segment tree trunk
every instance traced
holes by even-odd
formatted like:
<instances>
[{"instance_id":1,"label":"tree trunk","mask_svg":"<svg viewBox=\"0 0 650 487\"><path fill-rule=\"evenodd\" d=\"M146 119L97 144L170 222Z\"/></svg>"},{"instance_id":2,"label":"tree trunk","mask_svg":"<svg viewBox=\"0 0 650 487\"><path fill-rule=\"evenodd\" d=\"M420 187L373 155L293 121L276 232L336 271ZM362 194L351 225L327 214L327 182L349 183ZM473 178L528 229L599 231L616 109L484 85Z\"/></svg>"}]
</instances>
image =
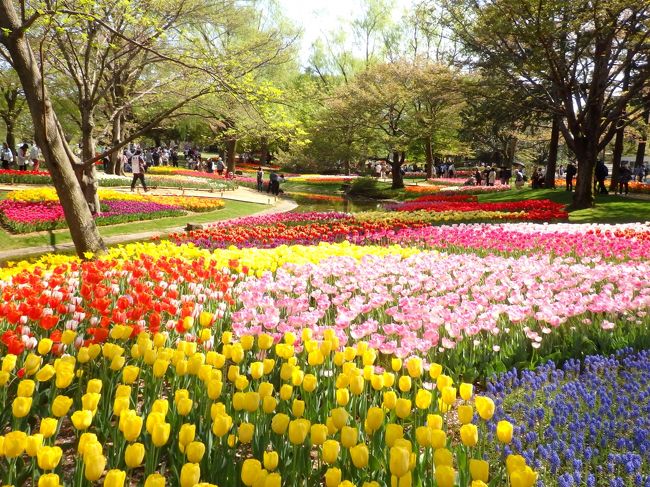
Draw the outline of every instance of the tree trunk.
<instances>
[{"instance_id":1,"label":"tree trunk","mask_svg":"<svg viewBox=\"0 0 650 487\"><path fill-rule=\"evenodd\" d=\"M230 138L226 140L227 165L227 171L230 173L234 173L236 169L236 152L238 139L234 138Z\"/></svg>"},{"instance_id":2,"label":"tree trunk","mask_svg":"<svg viewBox=\"0 0 650 487\"><path fill-rule=\"evenodd\" d=\"M612 157L612 168L610 184L610 190L614 192L618 185L618 183L621 165L621 160L623 152L624 144L624 125L623 125L617 129L615 139Z\"/></svg>"},{"instance_id":3,"label":"tree trunk","mask_svg":"<svg viewBox=\"0 0 650 487\"><path fill-rule=\"evenodd\" d=\"M434 161L432 143L430 137L425 140L425 151L426 163L425 165L426 179L433 179L433 173Z\"/></svg>"},{"instance_id":4,"label":"tree trunk","mask_svg":"<svg viewBox=\"0 0 650 487\"><path fill-rule=\"evenodd\" d=\"M83 164L83 161L88 161L94 158L95 154L94 127L95 126L93 110L87 106L82 105L81 116L82 148L82 164L77 164L75 170L84 196L93 215L100 215L101 211L98 194L98 184L96 166L94 163L90 164Z\"/></svg>"},{"instance_id":5,"label":"tree trunk","mask_svg":"<svg viewBox=\"0 0 650 487\"><path fill-rule=\"evenodd\" d=\"M61 127L54 111L38 67L38 63L29 44L20 30L20 20L10 0L0 0L0 28L11 33L0 37L2 43L6 46L15 69L20 79L32 117L36 142L42 152L46 165L49 170L67 222L77 253L82 258L86 252L102 252L107 250L98 230L75 175L73 167L77 160L64 138Z\"/></svg>"},{"instance_id":6,"label":"tree trunk","mask_svg":"<svg viewBox=\"0 0 650 487\"><path fill-rule=\"evenodd\" d=\"M514 162L518 140L518 139L514 137L510 137L507 141L504 153L505 157L504 166L511 168Z\"/></svg>"},{"instance_id":7,"label":"tree trunk","mask_svg":"<svg viewBox=\"0 0 650 487\"><path fill-rule=\"evenodd\" d=\"M350 175L351 171L351 165L349 160L347 158L344 162L345 173L346 175Z\"/></svg>"},{"instance_id":8,"label":"tree trunk","mask_svg":"<svg viewBox=\"0 0 650 487\"><path fill-rule=\"evenodd\" d=\"M111 142L113 147L118 146L121 142L121 114L117 114L114 118L112 123L111 138ZM120 175L119 171L121 167L121 151L117 151L110 155L111 162L108 173L116 175Z\"/></svg>"},{"instance_id":9,"label":"tree trunk","mask_svg":"<svg viewBox=\"0 0 650 487\"><path fill-rule=\"evenodd\" d=\"M573 199L572 209L584 209L593 207L594 201L592 189L592 185L594 176L594 170L598 157L597 141L593 140L589 137L585 137L581 140L576 141L574 151L577 162L577 178L575 188L576 188Z\"/></svg>"},{"instance_id":10,"label":"tree trunk","mask_svg":"<svg viewBox=\"0 0 650 487\"><path fill-rule=\"evenodd\" d=\"M15 134L15 128L13 120L5 120L6 130L6 140L7 144L11 150L13 155L13 160L16 164L17 156L17 152Z\"/></svg>"},{"instance_id":11,"label":"tree trunk","mask_svg":"<svg viewBox=\"0 0 650 487\"><path fill-rule=\"evenodd\" d=\"M392 189L399 189L404 188L403 178L401 172L401 168L403 161L404 153L402 153L402 158L400 158L400 152L395 150L392 154L391 168L392 178Z\"/></svg>"},{"instance_id":12,"label":"tree trunk","mask_svg":"<svg viewBox=\"0 0 650 487\"><path fill-rule=\"evenodd\" d=\"M265 137L261 137L261 145L260 164L263 165L268 161L269 154L268 139Z\"/></svg>"},{"instance_id":13,"label":"tree trunk","mask_svg":"<svg viewBox=\"0 0 650 487\"><path fill-rule=\"evenodd\" d=\"M645 101L646 105L643 115L643 119L646 125L642 133L641 139L639 141L635 161L635 167L640 167L644 165L644 163L646 148L650 123L650 97L647 97Z\"/></svg>"},{"instance_id":14,"label":"tree trunk","mask_svg":"<svg viewBox=\"0 0 650 487\"><path fill-rule=\"evenodd\" d=\"M546 168L545 183L545 188L555 188L555 175L556 171L560 131L559 130L559 122L558 115L554 115L552 123L551 137L547 164Z\"/></svg>"}]
</instances>

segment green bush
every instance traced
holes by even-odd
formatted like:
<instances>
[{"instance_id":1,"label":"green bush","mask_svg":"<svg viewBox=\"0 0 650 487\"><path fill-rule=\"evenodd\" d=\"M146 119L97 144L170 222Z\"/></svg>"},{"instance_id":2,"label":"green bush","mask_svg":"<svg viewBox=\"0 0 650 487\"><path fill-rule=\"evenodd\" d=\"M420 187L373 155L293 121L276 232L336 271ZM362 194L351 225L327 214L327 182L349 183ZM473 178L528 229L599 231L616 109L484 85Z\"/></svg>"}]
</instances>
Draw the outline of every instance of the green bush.
<instances>
[{"instance_id":1,"label":"green bush","mask_svg":"<svg viewBox=\"0 0 650 487\"><path fill-rule=\"evenodd\" d=\"M386 196L378 186L378 182L375 178L367 177L363 177L352 180L348 194L352 196L360 196L370 198L383 198Z\"/></svg>"}]
</instances>

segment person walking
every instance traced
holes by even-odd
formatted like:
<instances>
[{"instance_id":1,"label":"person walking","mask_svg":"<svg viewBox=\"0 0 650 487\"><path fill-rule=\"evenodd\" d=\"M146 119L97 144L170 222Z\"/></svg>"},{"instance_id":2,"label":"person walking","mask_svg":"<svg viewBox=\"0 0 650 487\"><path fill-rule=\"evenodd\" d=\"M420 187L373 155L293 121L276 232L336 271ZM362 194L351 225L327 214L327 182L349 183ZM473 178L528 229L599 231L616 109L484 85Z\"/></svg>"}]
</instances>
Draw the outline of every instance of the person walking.
<instances>
[{"instance_id":1,"label":"person walking","mask_svg":"<svg viewBox=\"0 0 650 487\"><path fill-rule=\"evenodd\" d=\"M608 169L603 160L599 160L596 166L595 171L595 177L597 181L597 191L601 194L607 195L608 193L605 184L605 180L609 173Z\"/></svg>"},{"instance_id":2,"label":"person walking","mask_svg":"<svg viewBox=\"0 0 650 487\"><path fill-rule=\"evenodd\" d=\"M488 175L488 186L493 186L495 185L496 177L496 171L493 167L491 168L490 169Z\"/></svg>"},{"instance_id":3,"label":"person walking","mask_svg":"<svg viewBox=\"0 0 650 487\"><path fill-rule=\"evenodd\" d=\"M566 186L566 191L573 191L573 180L575 176L577 173L577 169L573 162L569 162L566 168L565 176Z\"/></svg>"},{"instance_id":4,"label":"person walking","mask_svg":"<svg viewBox=\"0 0 650 487\"><path fill-rule=\"evenodd\" d=\"M618 193L622 195L623 193L623 189L625 189L625 194L628 195L629 193L629 183L632 178L632 172L627 165L623 165L620 170L618 185Z\"/></svg>"},{"instance_id":5,"label":"person walking","mask_svg":"<svg viewBox=\"0 0 650 487\"><path fill-rule=\"evenodd\" d=\"M145 169L146 171L146 166L140 150L138 149L132 157L131 160L131 165L133 177L131 185L131 193L135 190L137 180L140 180L145 192L148 191L145 180L144 175Z\"/></svg>"},{"instance_id":6,"label":"person walking","mask_svg":"<svg viewBox=\"0 0 650 487\"><path fill-rule=\"evenodd\" d=\"M2 167L2 169L7 170L10 168L10 165L13 160L13 153L6 142L2 144L2 149L0 152L0 156Z\"/></svg>"},{"instance_id":7,"label":"person walking","mask_svg":"<svg viewBox=\"0 0 650 487\"><path fill-rule=\"evenodd\" d=\"M264 183L263 182L264 174L263 170L261 166L259 166L256 174L257 188L258 191L262 192Z\"/></svg>"},{"instance_id":8,"label":"person walking","mask_svg":"<svg viewBox=\"0 0 650 487\"><path fill-rule=\"evenodd\" d=\"M35 141L34 141L30 150L30 160L32 161L33 165L33 170L38 172L39 168L39 163L40 151Z\"/></svg>"},{"instance_id":9,"label":"person walking","mask_svg":"<svg viewBox=\"0 0 650 487\"><path fill-rule=\"evenodd\" d=\"M29 158L28 148L30 147L26 144L24 144L17 150L17 155L18 169L21 171L26 171L27 167L27 162Z\"/></svg>"},{"instance_id":10,"label":"person walking","mask_svg":"<svg viewBox=\"0 0 650 487\"><path fill-rule=\"evenodd\" d=\"M224 162L220 156L217 156L216 165L217 172L220 176L222 175L225 168Z\"/></svg>"}]
</instances>

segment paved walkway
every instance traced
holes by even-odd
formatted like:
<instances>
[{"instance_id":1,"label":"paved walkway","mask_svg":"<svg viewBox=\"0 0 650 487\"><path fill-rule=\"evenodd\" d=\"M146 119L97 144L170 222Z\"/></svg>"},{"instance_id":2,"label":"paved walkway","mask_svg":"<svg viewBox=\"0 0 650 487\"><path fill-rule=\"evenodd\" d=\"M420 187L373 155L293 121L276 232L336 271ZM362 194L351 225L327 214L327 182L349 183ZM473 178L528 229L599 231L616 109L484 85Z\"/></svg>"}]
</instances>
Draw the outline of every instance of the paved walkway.
<instances>
[{"instance_id":1,"label":"paved walkway","mask_svg":"<svg viewBox=\"0 0 650 487\"><path fill-rule=\"evenodd\" d=\"M70 242L57 245L50 245L35 247L13 249L6 251L0 251L0 262L15 260L20 260L30 257L34 257L53 252L62 253L70 253L74 252L74 245ZM169 227L155 231L113 236L103 238L107 246L112 246L132 242L150 240L155 237L162 237L171 233L180 232L185 231L184 227ZM260 216L287 212L293 210L298 206L293 200L282 198L275 198L271 197L270 199L272 206L248 216ZM240 201L245 201L257 203L262 203L256 200L252 197L263 194L247 188L239 188L247 191L232 195L235 198L225 198ZM212 197L221 197L216 194ZM236 193L240 190L229 192ZM247 192L254 193L250 196ZM209 225L209 222L202 225ZM217 221L227 221L227 219ZM264 193L264 197L268 196Z\"/></svg>"}]
</instances>

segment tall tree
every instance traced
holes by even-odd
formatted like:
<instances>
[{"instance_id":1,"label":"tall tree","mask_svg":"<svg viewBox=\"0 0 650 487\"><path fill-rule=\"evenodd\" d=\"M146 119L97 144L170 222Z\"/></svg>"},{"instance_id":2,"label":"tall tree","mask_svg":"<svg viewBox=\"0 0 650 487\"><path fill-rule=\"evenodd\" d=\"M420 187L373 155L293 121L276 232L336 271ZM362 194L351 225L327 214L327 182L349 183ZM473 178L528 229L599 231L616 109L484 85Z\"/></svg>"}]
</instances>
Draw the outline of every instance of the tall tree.
<instances>
[{"instance_id":1,"label":"tall tree","mask_svg":"<svg viewBox=\"0 0 650 487\"><path fill-rule=\"evenodd\" d=\"M19 79L12 68L8 67L9 68L0 70L0 118L4 122L6 129L6 141L14 154L15 159L16 147L16 127L18 119L25 105L25 101Z\"/></svg>"},{"instance_id":2,"label":"tall tree","mask_svg":"<svg viewBox=\"0 0 650 487\"><path fill-rule=\"evenodd\" d=\"M105 245L99 234L92 215L74 173L73 165L78 162L67 143L56 115L53 110L48 91L41 76L38 62L26 37L26 32L40 14L34 11L30 17L20 17L11 0L0 0L0 44L6 49L6 53L20 79L32 117L36 142L41 149L63 209L77 253L82 257L87 252L100 252L105 250Z\"/></svg>"},{"instance_id":3,"label":"tall tree","mask_svg":"<svg viewBox=\"0 0 650 487\"><path fill-rule=\"evenodd\" d=\"M646 0L580 0L569 2L562 0L466 0L447 2L447 9L453 17L455 31L480 66L498 72L513 85L525 90L534 98L536 105L560 117L560 130L567 144L578 160L578 178L572 206L577 209L593 206L592 178L598 156L611 140L620 125L640 115L640 111L624 113L629 101L638 96L650 77L649 25L650 5ZM627 90L622 90L624 74L628 66L633 66L632 80Z\"/></svg>"}]
</instances>

